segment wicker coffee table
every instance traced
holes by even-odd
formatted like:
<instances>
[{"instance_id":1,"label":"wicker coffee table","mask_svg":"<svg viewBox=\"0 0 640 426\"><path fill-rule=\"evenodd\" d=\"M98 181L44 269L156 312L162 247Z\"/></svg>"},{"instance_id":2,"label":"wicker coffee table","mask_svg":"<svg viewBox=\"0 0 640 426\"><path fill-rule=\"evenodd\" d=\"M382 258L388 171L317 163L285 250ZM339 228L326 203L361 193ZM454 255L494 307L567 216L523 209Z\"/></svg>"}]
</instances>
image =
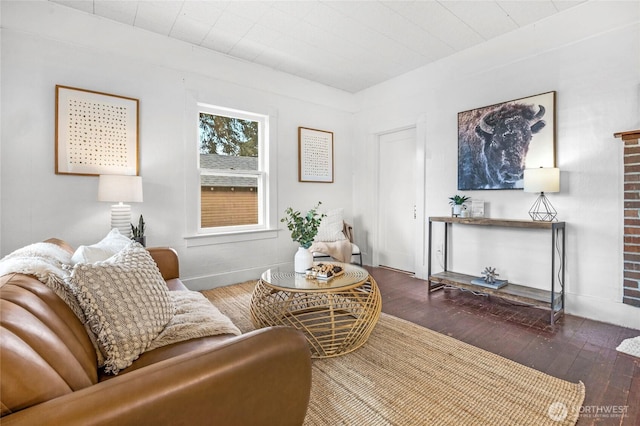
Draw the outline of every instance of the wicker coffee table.
<instances>
[{"instance_id":1,"label":"wicker coffee table","mask_svg":"<svg viewBox=\"0 0 640 426\"><path fill-rule=\"evenodd\" d=\"M299 274L279 268L272 268L263 273L252 294L250 309L252 320L256 327L275 326L279 325L290 326L300 330L304 333L310 345L312 357L317 358L331 357L348 353L356 349L365 343L379 318L381 310L381 296L376 283L366 270L355 265L332 262L323 262L341 266L345 273L328 281L306 278L304 274Z\"/></svg>"}]
</instances>

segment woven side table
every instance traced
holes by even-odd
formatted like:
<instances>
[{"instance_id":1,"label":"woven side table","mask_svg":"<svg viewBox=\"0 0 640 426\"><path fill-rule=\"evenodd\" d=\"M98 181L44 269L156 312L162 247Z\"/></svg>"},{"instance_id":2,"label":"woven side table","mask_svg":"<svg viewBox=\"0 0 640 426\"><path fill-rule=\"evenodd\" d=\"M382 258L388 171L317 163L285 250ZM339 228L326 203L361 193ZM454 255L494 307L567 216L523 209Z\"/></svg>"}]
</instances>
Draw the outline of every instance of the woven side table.
<instances>
[{"instance_id":1,"label":"woven side table","mask_svg":"<svg viewBox=\"0 0 640 426\"><path fill-rule=\"evenodd\" d=\"M365 343L379 318L381 310L381 296L375 281L365 269L349 264L334 263L344 268L344 274L327 281L308 279L303 275L274 268L263 273L254 290L251 301L250 310L253 323L257 327L284 325L293 327L302 331L305 335L310 345L312 357L317 358L331 357L348 353L356 349Z\"/></svg>"}]
</instances>

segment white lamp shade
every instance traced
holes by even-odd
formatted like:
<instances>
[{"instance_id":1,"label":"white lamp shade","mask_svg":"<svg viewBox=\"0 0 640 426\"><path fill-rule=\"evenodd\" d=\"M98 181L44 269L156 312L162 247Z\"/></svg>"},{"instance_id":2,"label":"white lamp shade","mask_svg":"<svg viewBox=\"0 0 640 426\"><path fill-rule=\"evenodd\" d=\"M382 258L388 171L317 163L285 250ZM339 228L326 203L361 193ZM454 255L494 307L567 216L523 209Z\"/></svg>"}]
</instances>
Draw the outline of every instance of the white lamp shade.
<instances>
[{"instance_id":1,"label":"white lamp shade","mask_svg":"<svg viewBox=\"0 0 640 426\"><path fill-rule=\"evenodd\" d=\"M559 168L539 168L524 169L524 192L538 193L559 192L560 190L560 172Z\"/></svg>"},{"instance_id":2,"label":"white lamp shade","mask_svg":"<svg viewBox=\"0 0 640 426\"><path fill-rule=\"evenodd\" d=\"M111 175L99 175L98 201L117 202L143 202L142 180L141 176Z\"/></svg>"}]
</instances>

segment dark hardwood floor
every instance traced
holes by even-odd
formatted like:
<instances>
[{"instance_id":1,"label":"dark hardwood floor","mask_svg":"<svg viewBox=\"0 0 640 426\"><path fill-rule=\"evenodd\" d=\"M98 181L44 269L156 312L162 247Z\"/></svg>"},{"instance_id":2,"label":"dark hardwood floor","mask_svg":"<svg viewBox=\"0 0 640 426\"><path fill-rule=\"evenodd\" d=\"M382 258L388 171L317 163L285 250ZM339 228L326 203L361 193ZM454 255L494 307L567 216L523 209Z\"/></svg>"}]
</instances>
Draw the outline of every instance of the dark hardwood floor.
<instances>
[{"instance_id":1,"label":"dark hardwood floor","mask_svg":"<svg viewBox=\"0 0 640 426\"><path fill-rule=\"evenodd\" d=\"M425 281L414 278L404 273L383 268L366 267L379 285L383 302L383 312L402 318L559 378L573 382L581 381L585 384L586 394L578 425L640 425L640 359L619 352L615 349L622 340L640 335L640 331L567 315L563 316L553 327L549 323L549 311L514 305L496 298L489 298L455 290L440 290L428 295Z\"/></svg>"}]
</instances>

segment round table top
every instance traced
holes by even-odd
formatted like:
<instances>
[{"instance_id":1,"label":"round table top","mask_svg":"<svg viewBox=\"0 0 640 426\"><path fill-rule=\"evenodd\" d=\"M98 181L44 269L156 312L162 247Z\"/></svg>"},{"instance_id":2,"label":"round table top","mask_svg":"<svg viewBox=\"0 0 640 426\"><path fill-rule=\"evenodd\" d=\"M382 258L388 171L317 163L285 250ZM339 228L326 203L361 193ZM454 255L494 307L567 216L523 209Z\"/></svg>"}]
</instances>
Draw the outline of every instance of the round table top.
<instances>
[{"instance_id":1,"label":"round table top","mask_svg":"<svg viewBox=\"0 0 640 426\"><path fill-rule=\"evenodd\" d=\"M355 265L336 262L314 262L314 266L320 263L327 264L333 264L341 267L345 270L342 275L325 280L314 278L307 278L305 274L301 273L295 273L289 269L278 267L269 269L262 274L261 279L263 282L270 286L291 291L320 291L335 290L358 286L367 280L369 276L369 272L360 267Z\"/></svg>"}]
</instances>

